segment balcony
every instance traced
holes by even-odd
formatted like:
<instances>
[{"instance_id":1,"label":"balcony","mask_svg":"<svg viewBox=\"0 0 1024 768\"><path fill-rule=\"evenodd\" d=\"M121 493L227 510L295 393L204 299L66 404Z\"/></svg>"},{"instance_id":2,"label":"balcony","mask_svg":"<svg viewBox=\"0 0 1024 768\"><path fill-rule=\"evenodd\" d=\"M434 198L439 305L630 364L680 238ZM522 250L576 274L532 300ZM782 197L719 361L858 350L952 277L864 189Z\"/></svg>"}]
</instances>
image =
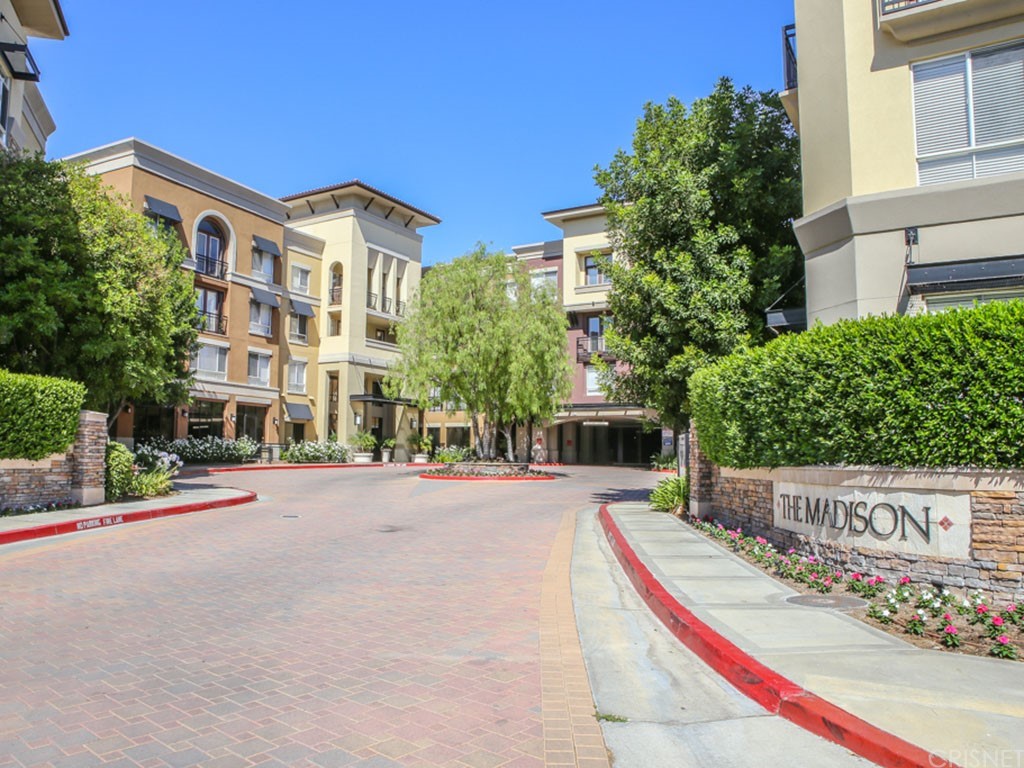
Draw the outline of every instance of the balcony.
<instances>
[{"instance_id":1,"label":"balcony","mask_svg":"<svg viewBox=\"0 0 1024 768\"><path fill-rule=\"evenodd\" d=\"M605 342L605 337L603 336L585 336L577 339L576 352L576 362L586 364L591 362L595 355L606 361L615 361L614 355L606 349Z\"/></svg>"},{"instance_id":2,"label":"balcony","mask_svg":"<svg viewBox=\"0 0 1024 768\"><path fill-rule=\"evenodd\" d=\"M377 301L378 297L376 293L368 292L367 295L367 308L375 310L377 309Z\"/></svg>"},{"instance_id":3,"label":"balcony","mask_svg":"<svg viewBox=\"0 0 1024 768\"><path fill-rule=\"evenodd\" d=\"M227 316L217 313L202 311L200 313L200 331L213 334L222 335L227 335Z\"/></svg>"},{"instance_id":4,"label":"balcony","mask_svg":"<svg viewBox=\"0 0 1024 768\"><path fill-rule=\"evenodd\" d=\"M901 42L911 42L924 38L954 32L961 32L983 25L1015 18L1024 19L1024 9L1019 0L879 0L880 27Z\"/></svg>"},{"instance_id":5,"label":"balcony","mask_svg":"<svg viewBox=\"0 0 1024 768\"><path fill-rule=\"evenodd\" d=\"M397 301L395 314L401 317L405 315L406 311L406 302L402 301Z\"/></svg>"},{"instance_id":6,"label":"balcony","mask_svg":"<svg viewBox=\"0 0 1024 768\"><path fill-rule=\"evenodd\" d=\"M331 286L330 291L330 305L340 305L342 302L342 284Z\"/></svg>"},{"instance_id":7,"label":"balcony","mask_svg":"<svg viewBox=\"0 0 1024 768\"><path fill-rule=\"evenodd\" d=\"M391 314L392 299L386 296L382 296L381 301L381 311L387 314Z\"/></svg>"},{"instance_id":8,"label":"balcony","mask_svg":"<svg viewBox=\"0 0 1024 768\"><path fill-rule=\"evenodd\" d=\"M200 255L196 260L196 266L195 270L198 274L220 280L225 279L227 266L226 261L217 259L210 259Z\"/></svg>"},{"instance_id":9,"label":"balcony","mask_svg":"<svg viewBox=\"0 0 1024 768\"><path fill-rule=\"evenodd\" d=\"M791 90L798 88L798 77L796 47L796 24L790 24L783 27L783 36L784 78L785 90Z\"/></svg>"}]
</instances>

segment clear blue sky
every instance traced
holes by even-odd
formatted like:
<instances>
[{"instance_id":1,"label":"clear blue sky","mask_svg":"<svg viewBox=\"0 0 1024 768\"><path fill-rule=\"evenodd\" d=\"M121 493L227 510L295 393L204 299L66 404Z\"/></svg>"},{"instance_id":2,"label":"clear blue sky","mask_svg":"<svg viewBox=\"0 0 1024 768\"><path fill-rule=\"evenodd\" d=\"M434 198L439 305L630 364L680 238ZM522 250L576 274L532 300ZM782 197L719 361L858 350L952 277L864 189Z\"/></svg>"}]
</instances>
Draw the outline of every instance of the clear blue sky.
<instances>
[{"instance_id":1,"label":"clear blue sky","mask_svg":"<svg viewBox=\"0 0 1024 768\"><path fill-rule=\"evenodd\" d=\"M781 87L781 26L793 20L792 0L689 0L465 2L204 0L147 3L141 0L62 0L72 36L61 42L32 40L32 50L42 70L41 88L59 128L48 144L49 155L59 157L133 135L271 195L279 196L357 177L442 218L443 224L424 230L424 263L448 260L482 240L500 248L554 238L558 231L538 216L541 211L589 203L597 199L592 170L628 144L644 103L675 96L687 102L711 92L719 75L762 89Z\"/></svg>"}]
</instances>

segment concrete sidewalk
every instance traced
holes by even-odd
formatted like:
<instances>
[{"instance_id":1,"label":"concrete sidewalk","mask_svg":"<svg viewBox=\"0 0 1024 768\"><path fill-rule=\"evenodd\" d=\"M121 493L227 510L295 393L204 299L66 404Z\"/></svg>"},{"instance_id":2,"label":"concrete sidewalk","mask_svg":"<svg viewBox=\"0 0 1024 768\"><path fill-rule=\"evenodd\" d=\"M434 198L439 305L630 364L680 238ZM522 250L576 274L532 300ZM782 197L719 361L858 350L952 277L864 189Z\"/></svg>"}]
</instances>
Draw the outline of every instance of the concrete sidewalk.
<instances>
[{"instance_id":1,"label":"concrete sidewalk","mask_svg":"<svg viewBox=\"0 0 1024 768\"><path fill-rule=\"evenodd\" d=\"M921 649L834 610L799 606L785 602L798 593L696 532L680 520L638 504L610 504L603 518L605 530L620 561L646 601L677 636L711 648L701 656L726 671L735 675L736 654L725 647L731 644L753 659L758 685L776 688L775 701L784 717L787 699L800 701L794 720L814 727L815 713L828 712L822 719L837 740L853 749L858 733L890 750L899 739L928 752L902 764L1024 767L1024 664ZM854 717L837 728L844 712ZM758 699L758 691L753 685L745 692ZM636 577L646 568L645 584ZM896 737L886 744L883 731ZM677 600L683 611L671 607Z\"/></svg>"},{"instance_id":2,"label":"concrete sidewalk","mask_svg":"<svg viewBox=\"0 0 1024 768\"><path fill-rule=\"evenodd\" d=\"M0 545L128 523L247 503L257 499L254 492L232 488L206 487L177 488L176 495L159 498L4 517L0 517Z\"/></svg>"}]
</instances>

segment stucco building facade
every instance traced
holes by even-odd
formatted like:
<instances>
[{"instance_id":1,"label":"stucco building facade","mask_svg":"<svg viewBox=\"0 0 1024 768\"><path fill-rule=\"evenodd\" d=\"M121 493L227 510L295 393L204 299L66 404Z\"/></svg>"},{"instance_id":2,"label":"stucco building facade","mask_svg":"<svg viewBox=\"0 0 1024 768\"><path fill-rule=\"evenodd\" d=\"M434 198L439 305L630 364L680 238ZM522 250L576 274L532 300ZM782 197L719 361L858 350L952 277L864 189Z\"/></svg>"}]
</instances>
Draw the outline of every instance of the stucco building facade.
<instances>
[{"instance_id":1,"label":"stucco building facade","mask_svg":"<svg viewBox=\"0 0 1024 768\"><path fill-rule=\"evenodd\" d=\"M795 0L795 28L786 36L787 82L782 98L801 138L805 215L793 225L805 257L808 324L887 313L929 311L1024 294L1024 5L1014 0Z\"/></svg>"}]
</instances>

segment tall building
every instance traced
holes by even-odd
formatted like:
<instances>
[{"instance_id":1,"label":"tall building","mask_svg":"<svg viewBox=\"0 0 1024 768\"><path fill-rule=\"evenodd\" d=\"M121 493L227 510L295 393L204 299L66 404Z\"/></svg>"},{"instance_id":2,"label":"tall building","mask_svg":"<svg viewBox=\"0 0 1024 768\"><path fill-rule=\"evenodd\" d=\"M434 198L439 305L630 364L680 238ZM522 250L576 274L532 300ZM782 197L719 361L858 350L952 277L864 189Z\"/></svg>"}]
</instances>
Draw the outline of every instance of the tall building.
<instances>
[{"instance_id":1,"label":"tall building","mask_svg":"<svg viewBox=\"0 0 1024 768\"><path fill-rule=\"evenodd\" d=\"M37 85L40 78L40 72L28 45L29 38L37 38L63 40L69 33L59 0L0 0L0 147L31 152L44 152L48 138L57 128Z\"/></svg>"},{"instance_id":2,"label":"tall building","mask_svg":"<svg viewBox=\"0 0 1024 768\"><path fill-rule=\"evenodd\" d=\"M794 224L806 264L807 322L827 322L875 314L929 311L1024 294L1024 4L1017 0L795 0L795 26L785 31L787 88L781 96L801 139L805 215Z\"/></svg>"},{"instance_id":3,"label":"tall building","mask_svg":"<svg viewBox=\"0 0 1024 768\"><path fill-rule=\"evenodd\" d=\"M408 304L420 283L423 237L418 230L440 223L440 219L367 184L355 180L282 198L289 205L287 231L323 242L323 265L317 289L321 299L316 323L320 329L319 370L316 392L319 409L317 419L321 434L346 442L356 431L371 431L378 439L396 438L396 460L407 459L407 436L420 429L418 408L405 400L388 397L381 387L389 366L399 355L395 327L402 322Z\"/></svg>"},{"instance_id":4,"label":"tall building","mask_svg":"<svg viewBox=\"0 0 1024 768\"><path fill-rule=\"evenodd\" d=\"M573 464L646 464L652 455L665 451L664 438L672 434L657 427L657 413L640 405L609 402L599 387L596 357L614 365L616 361L606 347L603 333L609 318L608 294L611 284L601 268L602 257L614 257L607 233L606 213L601 205L592 204L542 213L545 219L561 231L560 239L513 247L514 256L528 268L532 281L553 283L568 318L566 350L574 371L571 396L550 423L533 426L532 437L541 439L551 461ZM470 425L464 411L449 413L439 404L426 413L425 423L435 445L470 445ZM529 457L529 431L517 429L515 453L524 458ZM673 450L671 438L666 450Z\"/></svg>"},{"instance_id":5,"label":"tall building","mask_svg":"<svg viewBox=\"0 0 1024 768\"><path fill-rule=\"evenodd\" d=\"M409 414L406 402L385 399L379 383L396 352L393 330L419 280L422 236L416 230L440 220L358 181L279 199L264 194L137 139L128 139L65 158L82 165L127 199L133 208L176 232L190 253L184 267L193 273L201 322L198 351L191 361L194 381L188 404L133 403L118 418L111 435L128 443L155 437L248 436L261 443L280 444L293 440L347 439L360 427L372 431L380 438L399 437L418 427L416 410Z\"/></svg>"}]
</instances>

